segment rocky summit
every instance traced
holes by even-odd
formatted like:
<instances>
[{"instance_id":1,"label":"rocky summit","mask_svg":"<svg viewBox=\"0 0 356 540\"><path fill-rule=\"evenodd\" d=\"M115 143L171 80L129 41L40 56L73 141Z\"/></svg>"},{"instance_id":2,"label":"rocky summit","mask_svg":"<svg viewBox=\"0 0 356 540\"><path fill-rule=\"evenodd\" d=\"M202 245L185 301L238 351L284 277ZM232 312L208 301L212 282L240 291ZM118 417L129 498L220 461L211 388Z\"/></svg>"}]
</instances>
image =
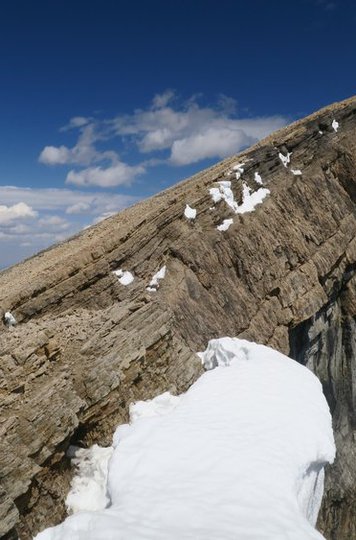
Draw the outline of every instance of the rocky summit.
<instances>
[{"instance_id":1,"label":"rocky summit","mask_svg":"<svg viewBox=\"0 0 356 540\"><path fill-rule=\"evenodd\" d=\"M58 523L65 515L64 501L72 474L66 451L69 445L110 444L114 427L128 419L128 405L134 400L151 398L166 390L183 393L202 372L197 352L205 349L209 339L224 336L237 336L272 346L312 369L321 380L333 417L337 451L336 463L327 471L324 500L319 519L319 530L330 540L351 540L356 534L356 97L330 106L278 132L253 147L165 191L0 274L1 355L0 474L0 538L27 540L44 527Z\"/></svg>"}]
</instances>

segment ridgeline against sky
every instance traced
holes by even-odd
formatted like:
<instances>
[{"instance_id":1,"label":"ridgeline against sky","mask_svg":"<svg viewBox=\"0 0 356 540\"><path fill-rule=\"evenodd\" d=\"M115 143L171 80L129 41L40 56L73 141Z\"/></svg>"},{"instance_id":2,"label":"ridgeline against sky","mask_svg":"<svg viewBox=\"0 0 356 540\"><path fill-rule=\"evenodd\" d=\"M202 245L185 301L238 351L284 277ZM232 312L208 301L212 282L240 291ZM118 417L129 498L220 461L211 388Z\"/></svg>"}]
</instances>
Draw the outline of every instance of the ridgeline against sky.
<instances>
[{"instance_id":1,"label":"ridgeline against sky","mask_svg":"<svg viewBox=\"0 0 356 540\"><path fill-rule=\"evenodd\" d=\"M21 0L3 7L0 23L1 58L0 114L1 122L0 169L0 268L5 267L143 198L148 196L205 167L252 144L272 131L329 103L343 99L355 93L356 74L354 70L356 9L354 1L301 0L293 3L257 0L251 2L198 0L193 2L133 1L70 2L66 0L58 4L41 1L30 3Z\"/></svg>"}]
</instances>

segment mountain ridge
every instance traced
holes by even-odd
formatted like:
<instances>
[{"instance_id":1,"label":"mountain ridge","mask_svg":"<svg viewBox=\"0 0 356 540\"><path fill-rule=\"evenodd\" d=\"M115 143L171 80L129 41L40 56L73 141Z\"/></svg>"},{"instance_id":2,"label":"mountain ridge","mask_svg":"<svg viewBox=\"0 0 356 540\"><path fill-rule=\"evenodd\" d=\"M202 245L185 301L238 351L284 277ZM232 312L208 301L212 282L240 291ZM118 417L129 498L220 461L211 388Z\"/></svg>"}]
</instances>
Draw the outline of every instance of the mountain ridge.
<instances>
[{"instance_id":1,"label":"mountain ridge","mask_svg":"<svg viewBox=\"0 0 356 540\"><path fill-rule=\"evenodd\" d=\"M198 377L201 368L195 352L204 348L209 339L223 335L243 337L269 345L295 356L319 375L332 408L341 458L329 475L320 525L330 539L344 540L355 534L355 508L354 474L348 460L353 457L353 354L355 346L356 283L353 275L356 267L356 97L331 105L267 137L264 141L86 230L71 239L0 273L0 303L2 314L11 310L19 324L10 332L5 327L0 339L3 369L0 458L2 495L0 500L1 536L16 539L16 529L24 539L64 517L63 500L71 475L65 449L71 441L108 443L114 426L127 419L127 406L131 400L149 398L164 390L181 393ZM237 203L241 201L244 181L255 192L259 187L252 176L258 171L271 194L252 213L237 215L221 200L213 211L209 190L220 181L229 181ZM145 289L153 275L165 263L168 271L157 292L150 293ZM135 281L125 288L112 272L121 267L134 273ZM292 153L291 163L303 173L295 176L278 155ZM197 218L192 221L183 218L185 203L197 209ZM215 229L224 218L233 218L234 224L224 233ZM245 159L244 172L239 179L232 167ZM334 118L340 123L337 131L331 126ZM17 448L9 463L10 448ZM332 484L337 477L339 484L335 490ZM335 348L328 342L334 336Z\"/></svg>"}]
</instances>

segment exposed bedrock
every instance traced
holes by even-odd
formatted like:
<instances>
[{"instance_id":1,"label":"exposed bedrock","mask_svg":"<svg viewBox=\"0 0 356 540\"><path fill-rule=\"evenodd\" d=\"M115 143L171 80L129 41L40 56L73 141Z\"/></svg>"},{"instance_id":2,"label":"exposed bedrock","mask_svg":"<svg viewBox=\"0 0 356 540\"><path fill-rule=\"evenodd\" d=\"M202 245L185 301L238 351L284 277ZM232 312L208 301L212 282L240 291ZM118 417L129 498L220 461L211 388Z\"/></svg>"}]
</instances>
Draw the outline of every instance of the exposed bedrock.
<instances>
[{"instance_id":1,"label":"exposed bedrock","mask_svg":"<svg viewBox=\"0 0 356 540\"><path fill-rule=\"evenodd\" d=\"M356 325L354 316L348 313L349 289L347 285L326 305L313 317L290 330L290 340L291 356L309 367L320 379L331 410L338 453L335 463L327 472L323 504L319 517L320 528L330 540L342 538L356 538L356 511L355 488L356 448L355 440L356 418Z\"/></svg>"},{"instance_id":2,"label":"exposed bedrock","mask_svg":"<svg viewBox=\"0 0 356 540\"><path fill-rule=\"evenodd\" d=\"M65 516L64 500L72 474L65 453L69 444L109 444L114 427L127 419L128 404L133 400L150 398L164 391L183 392L202 372L195 351L204 350L209 339L226 335L243 337L272 346L310 367L320 377L333 414L338 456L335 465L328 470L324 503L318 524L328 540L349 540L356 537L356 452L355 447L356 381L356 98L331 106L276 133L254 147L215 166L174 187L87 230L81 234L0 274L0 314L10 311L19 323L12 329L3 325L0 337L0 537L28 539L46 526L56 523ZM240 205L247 184L252 193L261 188L254 173L258 172L270 194L250 213L236 215L224 200L214 204L208 191L220 181L230 181L236 203ZM168 270L156 293L145 290L152 277L164 264ZM135 280L125 287L112 272L120 268L133 272ZM186 203L198 211L195 219L189 220L183 215ZM225 219L233 218L233 224L224 232L215 228ZM244 162L242 176L237 178L232 166ZM278 154L285 156L291 151L291 162L285 167ZM336 132L331 125L334 119L340 124Z\"/></svg>"}]
</instances>

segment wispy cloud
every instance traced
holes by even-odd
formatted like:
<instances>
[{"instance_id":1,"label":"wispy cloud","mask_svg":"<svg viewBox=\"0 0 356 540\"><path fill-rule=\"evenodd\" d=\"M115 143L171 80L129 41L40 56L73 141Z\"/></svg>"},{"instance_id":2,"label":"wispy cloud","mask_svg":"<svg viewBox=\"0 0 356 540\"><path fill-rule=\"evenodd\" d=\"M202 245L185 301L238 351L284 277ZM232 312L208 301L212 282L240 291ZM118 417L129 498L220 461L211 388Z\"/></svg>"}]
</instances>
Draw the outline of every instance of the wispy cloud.
<instances>
[{"instance_id":1,"label":"wispy cloud","mask_svg":"<svg viewBox=\"0 0 356 540\"><path fill-rule=\"evenodd\" d=\"M60 128L60 131L67 131L75 128L79 128L84 126L93 120L93 118L89 117L78 116L71 118L68 124Z\"/></svg>"},{"instance_id":2,"label":"wispy cloud","mask_svg":"<svg viewBox=\"0 0 356 540\"><path fill-rule=\"evenodd\" d=\"M87 123L83 125L78 124L77 118L71 120L69 125L73 124L72 127L79 129L79 135L77 143L72 148L62 145L58 147L52 146L45 146L39 157L40 162L47 165L77 165L86 166L106 159L113 160L118 160L117 152L98 152L94 144L102 138L101 135L97 129L98 127L95 122Z\"/></svg>"},{"instance_id":3,"label":"wispy cloud","mask_svg":"<svg viewBox=\"0 0 356 540\"><path fill-rule=\"evenodd\" d=\"M134 196L114 193L98 192L89 192L77 190L54 188L26 188L11 186L0 186L0 200L6 205L15 205L24 200L34 211L41 212L47 211L52 212L80 213L89 216L95 216L107 211L118 211L128 206L139 199ZM76 205L80 205L81 211L77 212L66 211L73 208Z\"/></svg>"},{"instance_id":4,"label":"wispy cloud","mask_svg":"<svg viewBox=\"0 0 356 540\"><path fill-rule=\"evenodd\" d=\"M65 145L44 147L39 157L39 161L47 165L60 165L75 166L67 174L66 179L67 183L85 187L96 186L107 188L123 185L129 185L139 176L158 163L173 166L183 166L202 161L206 159L223 158L236 153L289 122L287 118L280 116L273 116L253 118L240 118L237 114L237 105L234 99L221 95L213 106L202 106L199 101L201 96L196 95L185 101L180 100L173 90L168 90L164 93L155 95L147 109L137 109L132 113L101 120L90 117L74 117L62 130L79 130L77 142L72 148ZM124 154L131 162L123 161L120 154Z\"/></svg>"},{"instance_id":5,"label":"wispy cloud","mask_svg":"<svg viewBox=\"0 0 356 540\"><path fill-rule=\"evenodd\" d=\"M335 1L325 0L316 0L316 5L320 7L326 11L333 11L338 7L336 2Z\"/></svg>"},{"instance_id":6,"label":"wispy cloud","mask_svg":"<svg viewBox=\"0 0 356 540\"><path fill-rule=\"evenodd\" d=\"M91 167L78 171L71 170L66 177L66 183L84 187L89 186L98 186L108 188L123 185L130 185L137 176L145 172L145 168L141 165L135 166L131 166L121 162L119 162L107 167Z\"/></svg>"}]
</instances>

